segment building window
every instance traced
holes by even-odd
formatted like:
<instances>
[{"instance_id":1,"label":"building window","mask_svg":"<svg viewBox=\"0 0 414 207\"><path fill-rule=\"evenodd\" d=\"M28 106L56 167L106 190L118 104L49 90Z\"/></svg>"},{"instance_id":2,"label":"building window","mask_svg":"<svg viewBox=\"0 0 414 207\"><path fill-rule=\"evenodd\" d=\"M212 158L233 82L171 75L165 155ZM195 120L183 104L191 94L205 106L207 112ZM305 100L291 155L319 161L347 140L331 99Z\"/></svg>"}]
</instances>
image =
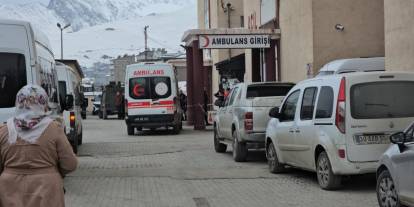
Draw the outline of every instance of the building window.
<instances>
[{"instance_id":1,"label":"building window","mask_svg":"<svg viewBox=\"0 0 414 207\"><path fill-rule=\"evenodd\" d=\"M240 19L241 24L241 28L244 28L244 16L241 16Z\"/></svg>"}]
</instances>

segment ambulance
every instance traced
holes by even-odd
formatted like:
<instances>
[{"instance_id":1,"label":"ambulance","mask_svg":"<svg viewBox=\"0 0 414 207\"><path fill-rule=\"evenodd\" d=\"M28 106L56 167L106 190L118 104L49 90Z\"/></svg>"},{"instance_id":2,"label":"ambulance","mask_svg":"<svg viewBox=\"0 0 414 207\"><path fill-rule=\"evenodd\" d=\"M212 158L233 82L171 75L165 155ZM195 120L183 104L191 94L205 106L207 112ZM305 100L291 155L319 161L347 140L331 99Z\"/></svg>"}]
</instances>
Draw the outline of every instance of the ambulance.
<instances>
[{"instance_id":1,"label":"ambulance","mask_svg":"<svg viewBox=\"0 0 414 207\"><path fill-rule=\"evenodd\" d=\"M178 83L175 70L170 64L160 63L140 63L127 66L125 78L125 99L126 117L125 117L128 135L134 135L136 129L141 132L144 128L152 130L153 131L159 128L173 129L174 134L178 134L182 128L182 110L180 106L179 99Z\"/></svg>"}]
</instances>

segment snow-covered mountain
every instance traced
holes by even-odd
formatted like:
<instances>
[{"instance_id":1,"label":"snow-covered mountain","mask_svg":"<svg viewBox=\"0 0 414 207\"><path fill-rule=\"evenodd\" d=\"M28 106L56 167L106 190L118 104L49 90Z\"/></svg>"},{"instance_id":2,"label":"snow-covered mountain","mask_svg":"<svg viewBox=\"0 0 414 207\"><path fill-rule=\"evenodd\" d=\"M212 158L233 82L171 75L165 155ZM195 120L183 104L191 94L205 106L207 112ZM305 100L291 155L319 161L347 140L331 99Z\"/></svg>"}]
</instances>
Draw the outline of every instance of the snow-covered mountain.
<instances>
[{"instance_id":1,"label":"snow-covered mountain","mask_svg":"<svg viewBox=\"0 0 414 207\"><path fill-rule=\"evenodd\" d=\"M189 5L192 0L51 0L47 8L54 11L57 15L67 22L71 22L74 32L86 26L93 26L99 24L120 20L128 19L145 16L151 13L165 13L175 11Z\"/></svg>"},{"instance_id":2,"label":"snow-covered mountain","mask_svg":"<svg viewBox=\"0 0 414 207\"><path fill-rule=\"evenodd\" d=\"M64 52L65 58L77 58L83 66L90 66L96 62L110 62L108 57L114 57L125 54L135 54L143 50L144 44L143 27L149 24L149 47L165 47L170 53L180 50L180 38L185 30L196 27L196 1L192 0L0 0L0 18L19 19L31 22L49 36L57 58L60 57L60 32L56 26L57 21L63 24L71 23L71 27L64 33Z\"/></svg>"}]
</instances>

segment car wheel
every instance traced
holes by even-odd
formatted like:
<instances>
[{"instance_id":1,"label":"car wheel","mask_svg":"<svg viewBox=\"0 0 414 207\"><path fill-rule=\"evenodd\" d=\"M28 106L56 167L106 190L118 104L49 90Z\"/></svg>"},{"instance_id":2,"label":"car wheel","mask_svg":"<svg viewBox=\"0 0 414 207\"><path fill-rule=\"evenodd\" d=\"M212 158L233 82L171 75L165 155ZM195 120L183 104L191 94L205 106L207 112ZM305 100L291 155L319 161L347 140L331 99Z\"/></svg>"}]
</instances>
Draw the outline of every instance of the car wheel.
<instances>
[{"instance_id":1,"label":"car wheel","mask_svg":"<svg viewBox=\"0 0 414 207\"><path fill-rule=\"evenodd\" d=\"M385 170L381 172L379 176L378 176L376 189L378 201L380 207L399 207L401 206L399 200L398 194L393 180L388 170Z\"/></svg>"},{"instance_id":2,"label":"car wheel","mask_svg":"<svg viewBox=\"0 0 414 207\"><path fill-rule=\"evenodd\" d=\"M316 165L316 170L317 174L318 182L321 188L325 190L333 190L339 188L341 184L341 176L336 175L333 173L329 158L326 152L321 152L318 157Z\"/></svg>"},{"instance_id":3,"label":"car wheel","mask_svg":"<svg viewBox=\"0 0 414 207\"><path fill-rule=\"evenodd\" d=\"M215 152L220 153L225 153L227 149L227 145L220 142L219 139L216 126L214 128L214 144Z\"/></svg>"},{"instance_id":4,"label":"car wheel","mask_svg":"<svg viewBox=\"0 0 414 207\"><path fill-rule=\"evenodd\" d=\"M131 126L132 125L127 125L127 132L129 136L131 136L135 134L135 127Z\"/></svg>"},{"instance_id":5,"label":"car wheel","mask_svg":"<svg viewBox=\"0 0 414 207\"><path fill-rule=\"evenodd\" d=\"M271 141L266 149L266 155L268 162L269 171L272 173L281 173L285 171L285 165L284 165L279 162L275 147L273 143Z\"/></svg>"},{"instance_id":6,"label":"car wheel","mask_svg":"<svg viewBox=\"0 0 414 207\"><path fill-rule=\"evenodd\" d=\"M77 154L78 152L78 140L76 136L73 140L72 147L74 154Z\"/></svg>"},{"instance_id":7,"label":"car wheel","mask_svg":"<svg viewBox=\"0 0 414 207\"><path fill-rule=\"evenodd\" d=\"M244 143L239 142L238 138L237 137L237 132L235 131L234 130L232 134L233 136L233 157L234 161L239 162L245 162L247 157L248 151L246 144Z\"/></svg>"},{"instance_id":8,"label":"car wheel","mask_svg":"<svg viewBox=\"0 0 414 207\"><path fill-rule=\"evenodd\" d=\"M82 145L83 143L83 133L82 131L78 137L78 145Z\"/></svg>"}]
</instances>

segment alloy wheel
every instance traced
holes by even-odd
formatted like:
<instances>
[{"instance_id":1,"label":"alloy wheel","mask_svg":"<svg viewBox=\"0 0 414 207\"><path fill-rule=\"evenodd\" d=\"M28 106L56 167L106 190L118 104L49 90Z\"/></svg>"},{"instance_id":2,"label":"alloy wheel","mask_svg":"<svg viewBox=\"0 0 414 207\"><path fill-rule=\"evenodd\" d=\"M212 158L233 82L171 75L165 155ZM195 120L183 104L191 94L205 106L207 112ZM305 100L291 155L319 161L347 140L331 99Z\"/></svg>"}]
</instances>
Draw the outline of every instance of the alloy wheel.
<instances>
[{"instance_id":1,"label":"alloy wheel","mask_svg":"<svg viewBox=\"0 0 414 207\"><path fill-rule=\"evenodd\" d=\"M381 178L379 185L378 192L378 193L380 205L383 207L397 207L398 205L398 197L393 180L388 176Z\"/></svg>"},{"instance_id":2,"label":"alloy wheel","mask_svg":"<svg viewBox=\"0 0 414 207\"><path fill-rule=\"evenodd\" d=\"M321 183L326 186L329 182L329 174L330 172L328 160L326 157L322 157L322 158L318 160L318 164L317 173L318 178Z\"/></svg>"},{"instance_id":3,"label":"alloy wheel","mask_svg":"<svg viewBox=\"0 0 414 207\"><path fill-rule=\"evenodd\" d=\"M268 164L270 169L274 169L276 164L275 161L276 163L276 155L275 157L276 152L274 147L272 143L270 143L268 147L266 155L267 155Z\"/></svg>"}]
</instances>

